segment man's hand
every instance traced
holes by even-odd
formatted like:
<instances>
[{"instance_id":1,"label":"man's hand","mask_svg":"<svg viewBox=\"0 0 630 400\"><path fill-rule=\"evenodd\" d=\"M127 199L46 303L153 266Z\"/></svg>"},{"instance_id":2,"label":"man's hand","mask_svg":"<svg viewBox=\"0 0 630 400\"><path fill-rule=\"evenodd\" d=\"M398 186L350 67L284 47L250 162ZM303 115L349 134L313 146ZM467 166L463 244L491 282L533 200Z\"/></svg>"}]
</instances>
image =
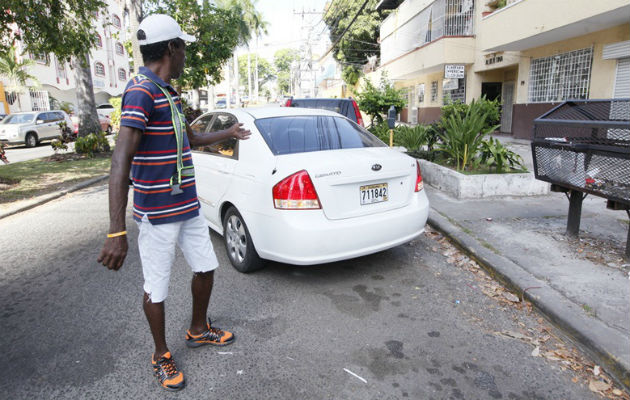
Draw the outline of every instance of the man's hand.
<instances>
[{"instance_id":1,"label":"man's hand","mask_svg":"<svg viewBox=\"0 0 630 400\"><path fill-rule=\"evenodd\" d=\"M246 140L250 138L251 132L248 130L242 128L243 123L236 123L230 127L229 131L232 135L234 137L240 140Z\"/></svg>"},{"instance_id":2,"label":"man's hand","mask_svg":"<svg viewBox=\"0 0 630 400\"><path fill-rule=\"evenodd\" d=\"M122 266L127 254L128 248L128 244L126 235L111 238L107 238L97 260L110 270L119 270Z\"/></svg>"}]
</instances>

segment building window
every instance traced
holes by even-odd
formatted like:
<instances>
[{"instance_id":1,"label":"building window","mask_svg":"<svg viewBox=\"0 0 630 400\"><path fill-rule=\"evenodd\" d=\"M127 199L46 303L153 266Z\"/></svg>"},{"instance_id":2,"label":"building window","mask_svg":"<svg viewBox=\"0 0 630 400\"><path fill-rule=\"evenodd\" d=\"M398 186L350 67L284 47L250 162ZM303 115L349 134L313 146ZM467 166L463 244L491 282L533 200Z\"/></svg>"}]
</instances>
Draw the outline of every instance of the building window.
<instances>
[{"instance_id":1,"label":"building window","mask_svg":"<svg viewBox=\"0 0 630 400\"><path fill-rule=\"evenodd\" d=\"M431 102L436 102L438 97L438 81L435 81L431 82Z\"/></svg>"},{"instance_id":2,"label":"building window","mask_svg":"<svg viewBox=\"0 0 630 400\"><path fill-rule=\"evenodd\" d=\"M116 53L120 55L124 55L124 49L123 45L119 42L116 42L115 46L116 50Z\"/></svg>"},{"instance_id":3,"label":"building window","mask_svg":"<svg viewBox=\"0 0 630 400\"><path fill-rule=\"evenodd\" d=\"M95 65L94 71L95 75L104 77L105 75L105 65L100 62L96 62Z\"/></svg>"},{"instance_id":4,"label":"building window","mask_svg":"<svg viewBox=\"0 0 630 400\"><path fill-rule=\"evenodd\" d=\"M593 51L592 47L555 55L531 60L528 98L530 102L555 102L570 99L588 99Z\"/></svg>"},{"instance_id":5,"label":"building window","mask_svg":"<svg viewBox=\"0 0 630 400\"><path fill-rule=\"evenodd\" d=\"M425 95L425 84L423 83L416 86L416 90L418 105L420 105L424 103Z\"/></svg>"},{"instance_id":6,"label":"building window","mask_svg":"<svg viewBox=\"0 0 630 400\"><path fill-rule=\"evenodd\" d=\"M119 80L124 81L126 81L126 71L124 69L120 68L118 71L118 74Z\"/></svg>"},{"instance_id":7,"label":"building window","mask_svg":"<svg viewBox=\"0 0 630 400\"><path fill-rule=\"evenodd\" d=\"M41 52L33 52L29 54L31 58L32 59L38 63L48 65L50 61L49 56L48 54Z\"/></svg>"},{"instance_id":8,"label":"building window","mask_svg":"<svg viewBox=\"0 0 630 400\"><path fill-rule=\"evenodd\" d=\"M112 17L112 22L113 26L119 29L121 28L121 21L119 17L115 14L113 14Z\"/></svg>"},{"instance_id":9,"label":"building window","mask_svg":"<svg viewBox=\"0 0 630 400\"><path fill-rule=\"evenodd\" d=\"M103 46L102 38L100 34L97 33L96 36L96 44L98 48L102 48Z\"/></svg>"}]
</instances>

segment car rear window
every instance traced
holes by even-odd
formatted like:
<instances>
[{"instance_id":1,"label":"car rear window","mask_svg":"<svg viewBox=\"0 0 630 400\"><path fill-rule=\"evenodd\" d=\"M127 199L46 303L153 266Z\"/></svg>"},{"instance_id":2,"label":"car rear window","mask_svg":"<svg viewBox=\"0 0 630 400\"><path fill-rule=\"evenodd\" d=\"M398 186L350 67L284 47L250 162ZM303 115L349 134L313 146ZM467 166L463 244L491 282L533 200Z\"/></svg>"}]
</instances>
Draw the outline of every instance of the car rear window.
<instances>
[{"instance_id":1,"label":"car rear window","mask_svg":"<svg viewBox=\"0 0 630 400\"><path fill-rule=\"evenodd\" d=\"M289 117L276 117L255 120L255 124L272 152L277 155L329 150L372 147L385 147L386 145L366 130L344 118L328 116L291 116Z\"/></svg>"},{"instance_id":2,"label":"car rear window","mask_svg":"<svg viewBox=\"0 0 630 400\"><path fill-rule=\"evenodd\" d=\"M322 109L336 112L349 118L356 122L356 117L351 101L344 99L293 99L291 103L291 107L307 108Z\"/></svg>"}]
</instances>

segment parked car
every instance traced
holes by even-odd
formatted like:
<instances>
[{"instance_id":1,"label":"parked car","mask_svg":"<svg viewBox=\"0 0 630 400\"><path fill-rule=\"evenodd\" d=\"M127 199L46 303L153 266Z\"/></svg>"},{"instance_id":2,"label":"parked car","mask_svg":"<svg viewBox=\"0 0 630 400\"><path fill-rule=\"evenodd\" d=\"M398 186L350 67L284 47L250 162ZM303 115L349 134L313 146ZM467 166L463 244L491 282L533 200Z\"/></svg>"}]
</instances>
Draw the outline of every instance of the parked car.
<instances>
[{"instance_id":1,"label":"parked car","mask_svg":"<svg viewBox=\"0 0 630 400\"><path fill-rule=\"evenodd\" d=\"M330 110L338 113L346 117L360 125L364 126L363 120L358 106L355 100L351 98L308 98L300 99L288 98L285 103L285 107L292 107L309 108Z\"/></svg>"},{"instance_id":2,"label":"parked car","mask_svg":"<svg viewBox=\"0 0 630 400\"><path fill-rule=\"evenodd\" d=\"M10 114L0 122L0 142L12 144L19 144L23 143L28 147L33 147L43 140L53 139L61 135L61 130L59 123L65 121L68 126L73 125L70 118L63 110L54 110L50 111L26 112Z\"/></svg>"},{"instance_id":3,"label":"parked car","mask_svg":"<svg viewBox=\"0 0 630 400\"><path fill-rule=\"evenodd\" d=\"M112 134L112 130L111 121L110 117L104 115L98 114L99 121L101 129L104 132L108 135ZM79 123L79 118L76 114L71 116L73 131L75 138L78 133Z\"/></svg>"},{"instance_id":4,"label":"parked car","mask_svg":"<svg viewBox=\"0 0 630 400\"><path fill-rule=\"evenodd\" d=\"M192 122L192 129L198 132L211 132L227 128L239 121L253 133L248 140L230 139L217 144L193 149L192 156L195 166L198 196L202 206L201 210L211 228L222 235L232 265L241 272L250 272L263 266L263 259L299 265L326 263L374 253L411 241L424 231L429 205L423 186L419 164L414 158L391 149L361 126L335 112L313 109L269 107L208 112Z\"/></svg>"},{"instance_id":5,"label":"parked car","mask_svg":"<svg viewBox=\"0 0 630 400\"><path fill-rule=\"evenodd\" d=\"M222 109L226 108L226 105L227 103L225 98L221 98L216 101L215 106L216 109Z\"/></svg>"},{"instance_id":6,"label":"parked car","mask_svg":"<svg viewBox=\"0 0 630 400\"><path fill-rule=\"evenodd\" d=\"M104 103L97 106L97 113L104 116L111 117L111 114L115 111L114 106L108 103Z\"/></svg>"}]
</instances>

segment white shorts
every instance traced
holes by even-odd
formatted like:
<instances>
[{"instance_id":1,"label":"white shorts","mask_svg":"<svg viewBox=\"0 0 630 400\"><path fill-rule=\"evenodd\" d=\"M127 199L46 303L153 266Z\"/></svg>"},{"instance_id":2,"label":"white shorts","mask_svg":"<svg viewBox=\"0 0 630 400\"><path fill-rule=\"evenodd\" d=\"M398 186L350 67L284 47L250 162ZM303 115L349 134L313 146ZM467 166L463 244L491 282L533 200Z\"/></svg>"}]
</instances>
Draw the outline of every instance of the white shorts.
<instances>
[{"instance_id":1,"label":"white shorts","mask_svg":"<svg viewBox=\"0 0 630 400\"><path fill-rule=\"evenodd\" d=\"M208 272L218 268L218 262L210 240L209 229L203 217L199 216L183 221L171 223L154 225L149 222L146 216L138 223L139 229L138 244L144 278L144 290L149 296L150 302L159 303L167 298L170 274L175 255L175 244L179 246L193 272Z\"/></svg>"}]
</instances>

